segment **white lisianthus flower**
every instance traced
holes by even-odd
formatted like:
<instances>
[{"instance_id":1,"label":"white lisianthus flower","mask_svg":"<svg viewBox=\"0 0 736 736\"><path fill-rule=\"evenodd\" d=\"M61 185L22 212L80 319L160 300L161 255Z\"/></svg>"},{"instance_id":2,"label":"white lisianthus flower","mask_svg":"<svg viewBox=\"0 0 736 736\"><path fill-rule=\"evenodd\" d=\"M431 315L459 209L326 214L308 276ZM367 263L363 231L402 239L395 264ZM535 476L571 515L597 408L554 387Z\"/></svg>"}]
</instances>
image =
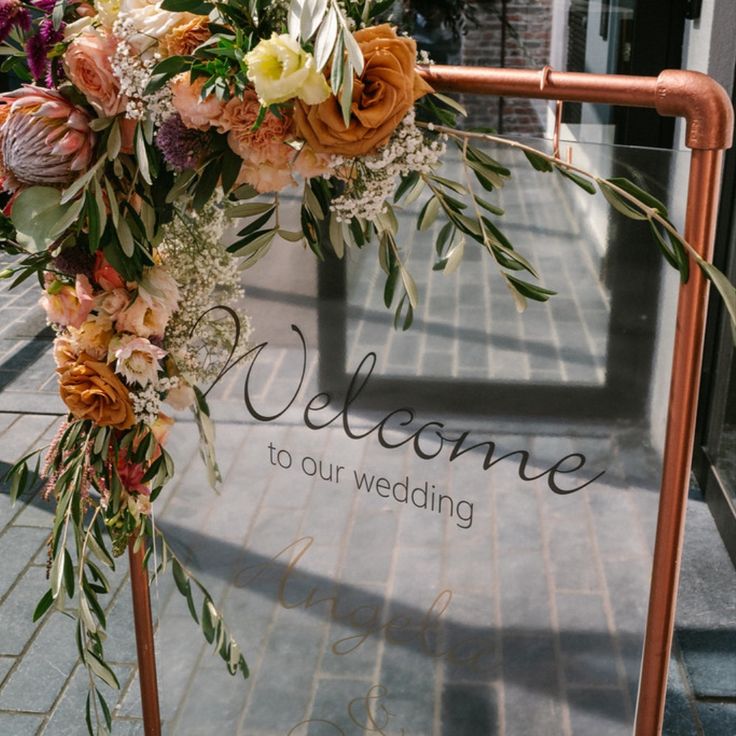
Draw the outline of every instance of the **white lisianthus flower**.
<instances>
[{"instance_id":1,"label":"white lisianthus flower","mask_svg":"<svg viewBox=\"0 0 736 736\"><path fill-rule=\"evenodd\" d=\"M330 94L330 88L323 74L316 69L313 56L307 52L287 34L278 35L274 33L270 39L262 40L245 58L248 68L248 78L254 85L260 100L264 106L281 103L297 97L309 105L316 105L327 99Z\"/></svg>"},{"instance_id":2,"label":"white lisianthus flower","mask_svg":"<svg viewBox=\"0 0 736 736\"><path fill-rule=\"evenodd\" d=\"M120 13L121 5L121 0L94 0L94 6L98 13L98 17L102 27L107 30L111 30Z\"/></svg>"},{"instance_id":3,"label":"white lisianthus flower","mask_svg":"<svg viewBox=\"0 0 736 736\"><path fill-rule=\"evenodd\" d=\"M166 351L150 342L147 338L138 337L133 335L126 335L119 338L115 338L110 345L110 351L116 360L115 371L129 382L145 386L156 381L161 368L158 361L166 355Z\"/></svg>"}]
</instances>

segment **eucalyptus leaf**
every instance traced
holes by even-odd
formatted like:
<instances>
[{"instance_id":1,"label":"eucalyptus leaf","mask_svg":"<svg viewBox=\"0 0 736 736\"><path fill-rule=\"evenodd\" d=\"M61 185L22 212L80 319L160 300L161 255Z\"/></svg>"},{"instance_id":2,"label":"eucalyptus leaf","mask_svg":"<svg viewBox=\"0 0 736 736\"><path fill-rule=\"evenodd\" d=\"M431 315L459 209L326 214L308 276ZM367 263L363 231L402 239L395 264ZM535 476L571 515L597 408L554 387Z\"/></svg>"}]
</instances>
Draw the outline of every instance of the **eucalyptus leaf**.
<instances>
[{"instance_id":1,"label":"eucalyptus leaf","mask_svg":"<svg viewBox=\"0 0 736 736\"><path fill-rule=\"evenodd\" d=\"M440 93L434 92L433 91L432 96L440 101L447 106L451 108L463 117L467 117L468 114L466 108L460 103L450 97Z\"/></svg>"},{"instance_id":2,"label":"eucalyptus leaf","mask_svg":"<svg viewBox=\"0 0 736 736\"><path fill-rule=\"evenodd\" d=\"M352 68L359 77L362 75L364 68L364 60L362 52L357 42L348 28L346 23L341 15L340 20L343 26L343 40L350 64Z\"/></svg>"},{"instance_id":3,"label":"eucalyptus leaf","mask_svg":"<svg viewBox=\"0 0 736 736\"><path fill-rule=\"evenodd\" d=\"M116 230L120 244L124 254L128 257L132 257L135 250L135 245L129 225L124 217L119 217L118 221L116 225Z\"/></svg>"},{"instance_id":4,"label":"eucalyptus leaf","mask_svg":"<svg viewBox=\"0 0 736 736\"><path fill-rule=\"evenodd\" d=\"M93 673L109 686L114 689L119 689L119 684L115 675L108 665L96 654L92 651L88 649L86 653L86 663Z\"/></svg>"},{"instance_id":5,"label":"eucalyptus leaf","mask_svg":"<svg viewBox=\"0 0 736 736\"><path fill-rule=\"evenodd\" d=\"M564 177L570 180L589 194L594 195L596 192L595 185L588 179L570 170L563 166L558 166L557 171Z\"/></svg>"},{"instance_id":6,"label":"eucalyptus leaf","mask_svg":"<svg viewBox=\"0 0 736 736\"><path fill-rule=\"evenodd\" d=\"M345 251L345 246L343 232L341 224L333 213L330 218L329 229L329 234L330 242L335 253L338 258L342 259Z\"/></svg>"},{"instance_id":7,"label":"eucalyptus leaf","mask_svg":"<svg viewBox=\"0 0 736 736\"><path fill-rule=\"evenodd\" d=\"M354 81L354 68L351 62L347 61L344 68L343 83L340 98L340 105L346 130L349 127L352 113L352 101Z\"/></svg>"},{"instance_id":8,"label":"eucalyptus leaf","mask_svg":"<svg viewBox=\"0 0 736 736\"><path fill-rule=\"evenodd\" d=\"M436 196L434 196L428 200L421 211L417 221L417 229L420 231L425 231L429 229L436 219L440 210L440 199Z\"/></svg>"},{"instance_id":9,"label":"eucalyptus leaf","mask_svg":"<svg viewBox=\"0 0 736 736\"><path fill-rule=\"evenodd\" d=\"M402 264L400 266L400 275L410 304L412 308L416 308L418 304L418 293L415 281L411 275Z\"/></svg>"},{"instance_id":10,"label":"eucalyptus leaf","mask_svg":"<svg viewBox=\"0 0 736 736\"><path fill-rule=\"evenodd\" d=\"M598 186L606 199L612 207L625 216L630 219L639 220L648 220L647 215L640 210L633 207L605 180L598 180Z\"/></svg>"},{"instance_id":11,"label":"eucalyptus leaf","mask_svg":"<svg viewBox=\"0 0 736 736\"><path fill-rule=\"evenodd\" d=\"M288 32L292 39L298 41L301 31L301 20L304 9L303 10L304 0L291 0L288 13L287 26Z\"/></svg>"},{"instance_id":12,"label":"eucalyptus leaf","mask_svg":"<svg viewBox=\"0 0 736 736\"><path fill-rule=\"evenodd\" d=\"M67 208L60 205L61 195L58 189L50 187L38 187L34 186L24 190L17 196L12 207L11 220L17 232L17 239L19 243L32 252L40 252L50 246L56 238L51 234L56 224L65 213Z\"/></svg>"},{"instance_id":13,"label":"eucalyptus leaf","mask_svg":"<svg viewBox=\"0 0 736 736\"><path fill-rule=\"evenodd\" d=\"M278 235L282 238L290 242L298 242L304 239L304 234L300 231L291 231L282 229L278 229Z\"/></svg>"},{"instance_id":14,"label":"eucalyptus leaf","mask_svg":"<svg viewBox=\"0 0 736 736\"><path fill-rule=\"evenodd\" d=\"M122 141L119 121L115 120L111 127L108 135L106 152L108 160L116 159L119 154L121 149Z\"/></svg>"},{"instance_id":15,"label":"eucalyptus leaf","mask_svg":"<svg viewBox=\"0 0 736 736\"><path fill-rule=\"evenodd\" d=\"M250 202L236 205L225 209L224 213L227 217L231 218L252 217L274 209L274 202Z\"/></svg>"},{"instance_id":16,"label":"eucalyptus leaf","mask_svg":"<svg viewBox=\"0 0 736 736\"><path fill-rule=\"evenodd\" d=\"M554 168L553 164L548 159L541 155L524 149L523 153L534 169L541 172L552 172Z\"/></svg>"},{"instance_id":17,"label":"eucalyptus leaf","mask_svg":"<svg viewBox=\"0 0 736 736\"><path fill-rule=\"evenodd\" d=\"M323 20L328 4L328 0L302 0L303 4L300 27L301 27L301 37L303 41L308 41L318 29Z\"/></svg>"},{"instance_id":18,"label":"eucalyptus leaf","mask_svg":"<svg viewBox=\"0 0 736 736\"><path fill-rule=\"evenodd\" d=\"M446 259L446 264L444 269L445 273L451 273L455 271L462 261L464 254L466 238L462 237L459 241L448 253Z\"/></svg>"},{"instance_id":19,"label":"eucalyptus leaf","mask_svg":"<svg viewBox=\"0 0 736 736\"><path fill-rule=\"evenodd\" d=\"M328 62L337 41L338 29L338 23L336 11L334 6L330 6L329 10L317 34L314 49L314 54L315 64L318 71L322 70Z\"/></svg>"},{"instance_id":20,"label":"eucalyptus leaf","mask_svg":"<svg viewBox=\"0 0 736 736\"><path fill-rule=\"evenodd\" d=\"M135 147L137 160L141 176L148 185L152 184L148 155L143 130L140 124L137 127L135 137Z\"/></svg>"}]
</instances>

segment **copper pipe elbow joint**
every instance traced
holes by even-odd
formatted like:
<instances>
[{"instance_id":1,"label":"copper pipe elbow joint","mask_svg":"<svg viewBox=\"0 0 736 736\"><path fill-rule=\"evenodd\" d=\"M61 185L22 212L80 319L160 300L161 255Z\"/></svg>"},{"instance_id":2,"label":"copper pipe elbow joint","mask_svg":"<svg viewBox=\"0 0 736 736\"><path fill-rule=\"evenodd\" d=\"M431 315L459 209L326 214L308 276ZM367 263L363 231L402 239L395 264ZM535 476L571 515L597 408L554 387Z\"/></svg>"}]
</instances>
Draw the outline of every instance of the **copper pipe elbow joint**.
<instances>
[{"instance_id":1,"label":"copper pipe elbow joint","mask_svg":"<svg viewBox=\"0 0 736 736\"><path fill-rule=\"evenodd\" d=\"M686 144L690 149L728 149L733 143L733 109L727 93L720 84L708 76L699 72L682 70L664 70L657 78L655 107L658 113L665 116L683 117L686 121Z\"/></svg>"}]
</instances>

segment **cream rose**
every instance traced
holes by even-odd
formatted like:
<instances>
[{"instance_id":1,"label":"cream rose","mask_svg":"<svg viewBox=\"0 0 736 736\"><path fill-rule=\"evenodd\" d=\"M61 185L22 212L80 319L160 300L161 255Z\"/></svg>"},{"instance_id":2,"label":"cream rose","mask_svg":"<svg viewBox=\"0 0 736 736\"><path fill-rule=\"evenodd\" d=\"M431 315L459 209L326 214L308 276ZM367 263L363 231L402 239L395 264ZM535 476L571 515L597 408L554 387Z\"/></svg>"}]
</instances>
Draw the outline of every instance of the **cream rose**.
<instances>
[{"instance_id":1,"label":"cream rose","mask_svg":"<svg viewBox=\"0 0 736 736\"><path fill-rule=\"evenodd\" d=\"M247 77L254 85L262 104L267 106L298 98L308 105L315 105L327 99L330 94L330 89L323 74L316 70L313 56L302 49L300 45L287 34L278 35L274 33L270 39L262 40L245 58L248 68Z\"/></svg>"},{"instance_id":2,"label":"cream rose","mask_svg":"<svg viewBox=\"0 0 736 736\"><path fill-rule=\"evenodd\" d=\"M157 336L162 337L171 314L164 306L157 302L152 306L146 303L142 298L138 297L134 302L117 314L115 321L116 329L121 332L128 332L134 335L145 337Z\"/></svg>"},{"instance_id":3,"label":"cream rose","mask_svg":"<svg viewBox=\"0 0 736 736\"><path fill-rule=\"evenodd\" d=\"M89 28L74 39L63 56L64 68L69 79L85 96L89 102L101 116L108 117L121 113L126 107L126 98L120 95L120 88L118 80L113 74L110 60L114 53L117 45L116 41L111 35L99 32L93 28Z\"/></svg>"}]
</instances>

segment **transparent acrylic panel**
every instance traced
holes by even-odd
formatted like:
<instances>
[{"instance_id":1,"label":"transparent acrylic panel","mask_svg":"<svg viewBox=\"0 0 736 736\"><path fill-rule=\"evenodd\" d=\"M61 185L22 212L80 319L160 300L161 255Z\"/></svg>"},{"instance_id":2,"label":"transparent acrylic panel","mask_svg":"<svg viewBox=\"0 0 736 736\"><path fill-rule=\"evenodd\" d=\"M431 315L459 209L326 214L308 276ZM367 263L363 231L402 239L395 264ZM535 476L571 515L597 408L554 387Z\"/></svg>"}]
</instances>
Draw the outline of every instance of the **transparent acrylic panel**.
<instances>
[{"instance_id":1,"label":"transparent acrylic panel","mask_svg":"<svg viewBox=\"0 0 736 736\"><path fill-rule=\"evenodd\" d=\"M162 498L155 522L212 592L252 667L250 679L231 678L203 642L182 601L168 578L153 588L162 707L166 733L265 736L349 736L366 733L429 736L630 734L633 718L648 591L677 278L665 272L644 225L628 223L560 177L535 173L519 155L488 149L511 166L515 177L496 200L507 212L499 224L559 295L518 315L489 257L469 243L465 261L453 276L431 271L434 231L418 233L409 213L402 217L401 243L419 287L421 306L409 332L396 331L382 301L383 282L374 245L318 268L311 253L282 242L243 278L257 343L268 342L251 363L232 370L211 394L225 488L219 496L210 491L197 453L195 427L182 416L169 441L179 473ZM666 200L687 165L686 157L660 151L589 147L574 150L575 161L605 176L627 175ZM132 681L119 715L134 720L140 711L137 680ZM448 158L446 174L457 174L457 164Z\"/></svg>"}]
</instances>

